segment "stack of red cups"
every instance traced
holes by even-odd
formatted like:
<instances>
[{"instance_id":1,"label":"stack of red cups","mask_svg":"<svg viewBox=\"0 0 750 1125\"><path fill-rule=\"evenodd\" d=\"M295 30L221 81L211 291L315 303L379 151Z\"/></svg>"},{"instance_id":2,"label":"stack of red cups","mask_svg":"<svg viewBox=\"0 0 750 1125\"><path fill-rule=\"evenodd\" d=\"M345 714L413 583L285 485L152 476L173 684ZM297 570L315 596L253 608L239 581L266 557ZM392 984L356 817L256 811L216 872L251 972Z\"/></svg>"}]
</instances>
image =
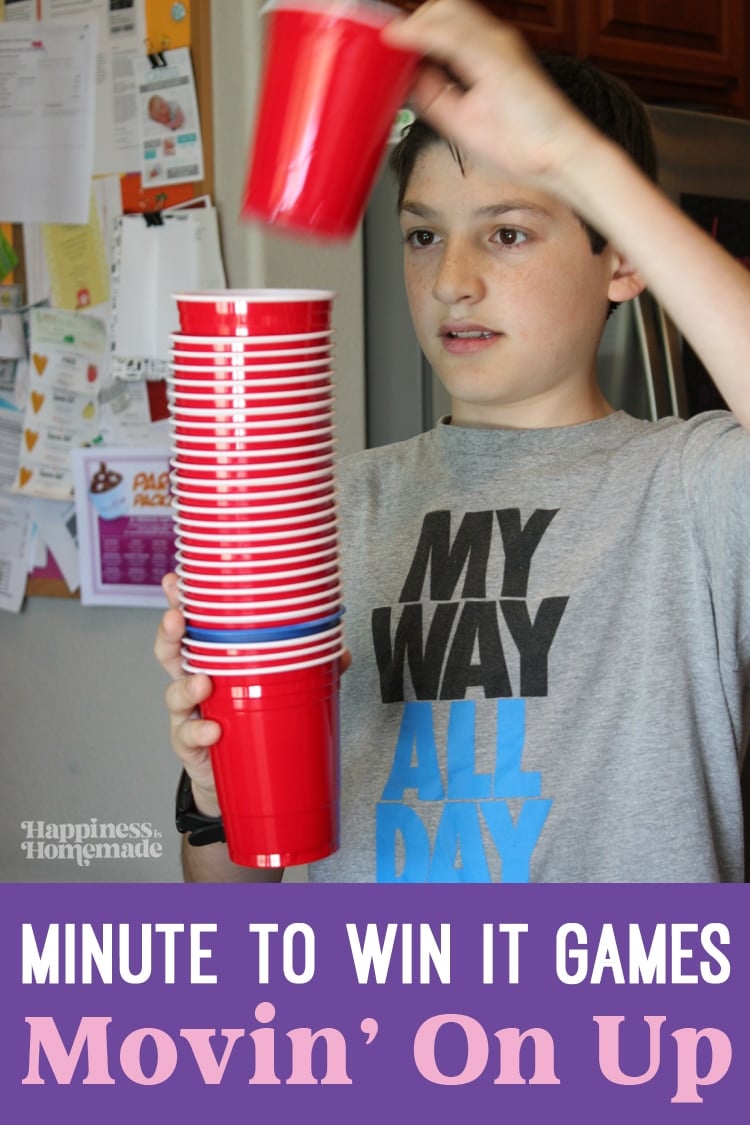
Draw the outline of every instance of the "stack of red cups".
<instances>
[{"instance_id":1,"label":"stack of red cups","mask_svg":"<svg viewBox=\"0 0 750 1125\"><path fill-rule=\"evenodd\" d=\"M181 330L172 334L168 391L172 437L171 481L176 529L178 583L186 625L182 662L186 671L208 673L214 691L200 710L220 723L223 733L211 755L230 856L236 863L257 867L278 867L309 862L331 854L338 846L339 755L338 694L343 638L335 492L331 320L333 294L329 291L256 289L176 293Z\"/></svg>"}]
</instances>

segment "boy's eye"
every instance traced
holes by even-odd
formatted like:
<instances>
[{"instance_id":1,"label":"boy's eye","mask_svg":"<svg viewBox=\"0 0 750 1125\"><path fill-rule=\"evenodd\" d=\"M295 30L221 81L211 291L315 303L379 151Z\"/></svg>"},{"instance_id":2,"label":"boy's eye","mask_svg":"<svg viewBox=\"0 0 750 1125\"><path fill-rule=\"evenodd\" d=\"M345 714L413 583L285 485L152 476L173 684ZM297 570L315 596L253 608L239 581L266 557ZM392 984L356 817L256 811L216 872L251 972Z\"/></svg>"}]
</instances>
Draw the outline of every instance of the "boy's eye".
<instances>
[{"instance_id":1,"label":"boy's eye","mask_svg":"<svg viewBox=\"0 0 750 1125\"><path fill-rule=\"evenodd\" d=\"M435 237L434 233L428 230L415 230L408 233L405 237L405 243L416 248L432 246Z\"/></svg>"},{"instance_id":2,"label":"boy's eye","mask_svg":"<svg viewBox=\"0 0 750 1125\"><path fill-rule=\"evenodd\" d=\"M496 231L494 236L495 240L503 245L512 246L519 245L528 240L528 235L516 228L508 227L501 227Z\"/></svg>"}]
</instances>

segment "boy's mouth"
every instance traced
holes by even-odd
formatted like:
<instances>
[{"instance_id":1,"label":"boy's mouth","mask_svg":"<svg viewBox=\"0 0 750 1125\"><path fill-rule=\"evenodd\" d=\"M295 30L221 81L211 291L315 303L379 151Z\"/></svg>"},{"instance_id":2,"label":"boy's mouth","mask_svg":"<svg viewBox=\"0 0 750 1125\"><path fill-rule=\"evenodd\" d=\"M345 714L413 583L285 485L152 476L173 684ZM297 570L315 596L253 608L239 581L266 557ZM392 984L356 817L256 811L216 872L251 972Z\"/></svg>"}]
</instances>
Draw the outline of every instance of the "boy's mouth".
<instances>
[{"instance_id":1,"label":"boy's mouth","mask_svg":"<svg viewBox=\"0 0 750 1125\"><path fill-rule=\"evenodd\" d=\"M488 339L493 337L494 333L484 330L472 330L470 331L448 331L445 335L450 338L455 339Z\"/></svg>"},{"instance_id":2,"label":"boy's mouth","mask_svg":"<svg viewBox=\"0 0 750 1125\"><path fill-rule=\"evenodd\" d=\"M499 334L481 325L465 325L455 324L441 326L440 335L444 347L447 351L459 354L463 354L482 349L498 338Z\"/></svg>"}]
</instances>

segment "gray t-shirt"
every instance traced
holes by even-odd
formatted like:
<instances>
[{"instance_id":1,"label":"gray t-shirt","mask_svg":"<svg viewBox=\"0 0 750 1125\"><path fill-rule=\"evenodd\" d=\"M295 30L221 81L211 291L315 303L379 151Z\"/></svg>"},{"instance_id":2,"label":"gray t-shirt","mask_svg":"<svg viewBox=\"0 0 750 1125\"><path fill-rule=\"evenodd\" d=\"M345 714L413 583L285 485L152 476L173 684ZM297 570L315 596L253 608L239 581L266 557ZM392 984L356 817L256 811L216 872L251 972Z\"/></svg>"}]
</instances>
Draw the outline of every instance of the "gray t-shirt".
<instances>
[{"instance_id":1,"label":"gray t-shirt","mask_svg":"<svg viewBox=\"0 0 750 1125\"><path fill-rule=\"evenodd\" d=\"M310 867L311 881L360 882L547 881L656 882L742 881L743 839L739 770L750 727L750 436L724 411L649 424L619 412L593 422L562 428L522 431L463 428L444 423L415 439L342 459L339 470L346 637L354 662L341 683L342 839L338 853Z\"/></svg>"}]
</instances>

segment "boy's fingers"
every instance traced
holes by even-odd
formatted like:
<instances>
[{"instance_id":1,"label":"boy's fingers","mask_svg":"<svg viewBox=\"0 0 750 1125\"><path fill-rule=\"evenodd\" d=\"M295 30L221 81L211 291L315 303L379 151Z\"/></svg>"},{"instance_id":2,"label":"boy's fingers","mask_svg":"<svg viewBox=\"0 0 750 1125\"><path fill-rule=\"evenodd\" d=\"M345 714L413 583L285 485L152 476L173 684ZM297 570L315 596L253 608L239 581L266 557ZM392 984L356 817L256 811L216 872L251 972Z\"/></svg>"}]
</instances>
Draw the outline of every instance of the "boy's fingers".
<instances>
[{"instance_id":1,"label":"boy's fingers","mask_svg":"<svg viewBox=\"0 0 750 1125\"><path fill-rule=\"evenodd\" d=\"M173 573L168 573L163 577L161 585L169 604L171 608L179 608L179 592L177 584L177 576Z\"/></svg>"},{"instance_id":2,"label":"boy's fingers","mask_svg":"<svg viewBox=\"0 0 750 1125\"><path fill-rule=\"evenodd\" d=\"M158 626L154 646L154 652L158 661L173 679L180 679L183 675L181 656L181 643L184 632L184 619L179 611L175 609L169 609L163 616Z\"/></svg>"},{"instance_id":3,"label":"boy's fingers","mask_svg":"<svg viewBox=\"0 0 750 1125\"><path fill-rule=\"evenodd\" d=\"M172 725L181 723L197 714L196 707L210 695L212 689L211 680L204 674L183 675L168 686L165 696Z\"/></svg>"}]
</instances>

